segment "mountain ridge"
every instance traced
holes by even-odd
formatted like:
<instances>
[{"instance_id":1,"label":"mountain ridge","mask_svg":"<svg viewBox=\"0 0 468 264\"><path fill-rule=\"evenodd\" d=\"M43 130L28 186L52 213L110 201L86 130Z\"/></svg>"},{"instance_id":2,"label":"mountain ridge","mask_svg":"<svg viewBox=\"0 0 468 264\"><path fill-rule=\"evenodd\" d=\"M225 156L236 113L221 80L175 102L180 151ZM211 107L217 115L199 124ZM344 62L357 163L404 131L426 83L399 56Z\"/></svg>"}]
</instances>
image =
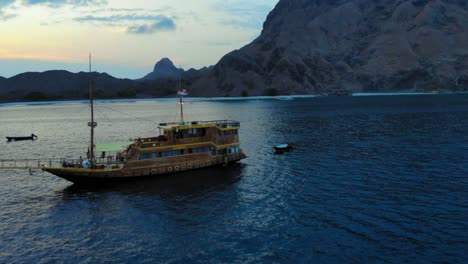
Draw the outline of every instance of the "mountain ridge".
<instances>
[{"instance_id":1,"label":"mountain ridge","mask_svg":"<svg viewBox=\"0 0 468 264\"><path fill-rule=\"evenodd\" d=\"M107 74L89 75L85 73L71 73L64 71L49 71L42 73L26 73L8 78L0 78L0 100L19 100L31 92L51 93L50 98L85 97L89 79L94 77L98 96L119 97L167 96L174 94L177 80L181 76L184 85L189 91L191 96L241 96L303 94L344 95L354 92L468 92L468 1L451 0L280 0L267 17L260 36L250 43L223 56L216 65L197 70L193 69L186 71L176 68L167 57L155 64L153 71L147 75L153 78L134 80L115 78Z\"/></svg>"},{"instance_id":2,"label":"mountain ridge","mask_svg":"<svg viewBox=\"0 0 468 264\"><path fill-rule=\"evenodd\" d=\"M201 78L192 86L194 94L202 96L225 96L287 94L347 94L352 92L431 91L468 91L468 50L463 43L468 43L468 14L466 1L448 0L401 0L397 1L383 0L370 1L366 0L280 0L267 17L261 35L251 43L224 56L211 72Z\"/></svg>"},{"instance_id":3,"label":"mountain ridge","mask_svg":"<svg viewBox=\"0 0 468 264\"><path fill-rule=\"evenodd\" d=\"M142 80L150 80L171 79L176 79L180 78L184 71L183 69L175 67L172 61L168 58L163 58L157 62L154 67L152 72L143 77Z\"/></svg>"},{"instance_id":4,"label":"mountain ridge","mask_svg":"<svg viewBox=\"0 0 468 264\"><path fill-rule=\"evenodd\" d=\"M169 58L163 58L157 62L154 67L152 72L149 73L139 80L155 80L170 79L174 80L181 79L194 79L199 77L205 74L211 70L212 66L208 67L203 67L197 70L198 69L191 68L186 71L182 68L177 68Z\"/></svg>"}]
</instances>

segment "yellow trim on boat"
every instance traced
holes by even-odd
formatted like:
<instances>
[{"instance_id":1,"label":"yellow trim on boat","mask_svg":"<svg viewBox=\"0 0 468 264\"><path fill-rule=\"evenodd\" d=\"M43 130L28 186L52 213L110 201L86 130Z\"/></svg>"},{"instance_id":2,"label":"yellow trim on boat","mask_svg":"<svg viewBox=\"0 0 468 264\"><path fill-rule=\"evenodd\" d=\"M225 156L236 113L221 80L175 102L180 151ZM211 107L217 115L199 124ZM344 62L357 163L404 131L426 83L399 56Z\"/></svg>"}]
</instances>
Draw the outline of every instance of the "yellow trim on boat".
<instances>
[{"instance_id":1,"label":"yellow trim on boat","mask_svg":"<svg viewBox=\"0 0 468 264\"><path fill-rule=\"evenodd\" d=\"M222 128L215 124L206 124L188 125L177 125L171 126L171 124L166 125L168 126L162 126L158 127L161 128L163 130L167 130L182 129L180 130L190 129L197 128L195 129L202 128L206 128L215 127L222 131L233 130L239 130L240 128L239 126L233 127Z\"/></svg>"},{"instance_id":2,"label":"yellow trim on boat","mask_svg":"<svg viewBox=\"0 0 468 264\"><path fill-rule=\"evenodd\" d=\"M222 145L216 145L215 143L211 142L202 142L200 143L182 144L170 146L161 147L143 148L137 148L142 152L147 152L163 150L174 150L185 149L191 147L196 147L209 145L213 146L218 149L222 148L235 147L240 146L240 142L230 144Z\"/></svg>"}]
</instances>

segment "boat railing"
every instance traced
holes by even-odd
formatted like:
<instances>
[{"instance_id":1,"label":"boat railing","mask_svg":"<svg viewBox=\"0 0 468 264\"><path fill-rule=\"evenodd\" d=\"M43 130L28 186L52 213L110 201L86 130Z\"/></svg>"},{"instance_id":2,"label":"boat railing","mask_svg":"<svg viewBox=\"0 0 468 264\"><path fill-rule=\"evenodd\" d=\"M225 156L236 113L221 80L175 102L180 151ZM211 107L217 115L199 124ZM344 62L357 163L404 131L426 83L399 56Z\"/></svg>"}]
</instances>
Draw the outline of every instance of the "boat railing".
<instances>
[{"instance_id":1,"label":"boat railing","mask_svg":"<svg viewBox=\"0 0 468 264\"><path fill-rule=\"evenodd\" d=\"M239 121L229 120L216 120L214 121L200 121L197 123L202 124L214 124L219 127L223 128L240 127L240 123Z\"/></svg>"},{"instance_id":2,"label":"boat railing","mask_svg":"<svg viewBox=\"0 0 468 264\"><path fill-rule=\"evenodd\" d=\"M0 159L0 169L6 170L15 169L33 169L56 168L83 168L83 159L67 159L61 158L63 159ZM95 168L112 169L123 168L124 162L120 160L105 158L97 158L95 164Z\"/></svg>"},{"instance_id":3,"label":"boat railing","mask_svg":"<svg viewBox=\"0 0 468 264\"><path fill-rule=\"evenodd\" d=\"M223 128L240 127L240 123L239 121L231 120L216 120L212 121L200 121L186 122L182 124L184 125L188 125L186 126L195 125L211 125L213 124L221 128ZM160 128L169 128L175 126L180 126L181 124L182 123L171 122L173 123L160 123Z\"/></svg>"},{"instance_id":4,"label":"boat railing","mask_svg":"<svg viewBox=\"0 0 468 264\"><path fill-rule=\"evenodd\" d=\"M49 168L62 167L63 159L23 159L19 160L11 159L1 159L0 162L0 169L34 169Z\"/></svg>"},{"instance_id":5,"label":"boat railing","mask_svg":"<svg viewBox=\"0 0 468 264\"><path fill-rule=\"evenodd\" d=\"M147 142L140 144L141 149L142 148L152 148L161 147L174 146L184 144L208 143L211 140L208 137L204 136L205 137L196 137L192 138L176 139L175 141L171 140L171 141L151 142Z\"/></svg>"}]
</instances>

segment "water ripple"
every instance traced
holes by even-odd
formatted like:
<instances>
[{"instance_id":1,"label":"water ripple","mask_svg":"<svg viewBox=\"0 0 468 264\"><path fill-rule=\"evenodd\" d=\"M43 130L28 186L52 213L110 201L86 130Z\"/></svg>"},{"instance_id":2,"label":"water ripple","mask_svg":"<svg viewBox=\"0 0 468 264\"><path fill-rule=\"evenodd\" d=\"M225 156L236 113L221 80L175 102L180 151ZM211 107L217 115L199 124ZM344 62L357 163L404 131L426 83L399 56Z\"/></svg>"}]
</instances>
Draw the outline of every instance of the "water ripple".
<instances>
[{"instance_id":1,"label":"water ripple","mask_svg":"<svg viewBox=\"0 0 468 264\"><path fill-rule=\"evenodd\" d=\"M26 172L0 172L0 262L41 263L69 262L92 263L156 263L212 262L249 263L330 262L334 263L391 262L434 262L463 263L466 258L468 234L466 223L468 212L468 164L465 153L468 149L468 96L398 97L388 98L321 98L281 101L193 102L187 105L188 115L217 119L235 117L242 122L241 138L243 147L249 158L235 166L211 169L106 187L86 188L79 187L45 173L36 172L31 176ZM35 142L0 143L1 158L25 158L73 156L86 149L86 104L62 104L57 105L17 106L2 107L0 135L39 134L39 140ZM98 120L97 139L102 142L123 140L136 136L150 136L155 131L154 123L170 120L175 116L166 109L177 109L171 102L145 103L119 102L99 109L107 118ZM285 155L274 155L272 145L294 142L298 149ZM156 121L147 124L131 116Z\"/></svg>"}]
</instances>

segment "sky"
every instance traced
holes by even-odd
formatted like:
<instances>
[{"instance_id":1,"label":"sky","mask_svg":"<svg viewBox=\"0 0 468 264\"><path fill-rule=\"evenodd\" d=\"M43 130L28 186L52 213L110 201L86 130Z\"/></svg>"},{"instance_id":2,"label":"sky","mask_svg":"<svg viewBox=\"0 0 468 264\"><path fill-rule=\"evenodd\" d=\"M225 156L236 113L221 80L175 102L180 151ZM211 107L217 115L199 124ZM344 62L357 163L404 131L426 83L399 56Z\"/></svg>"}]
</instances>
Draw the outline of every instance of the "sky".
<instances>
[{"instance_id":1,"label":"sky","mask_svg":"<svg viewBox=\"0 0 468 264\"><path fill-rule=\"evenodd\" d=\"M0 0L0 75L7 78L23 72L40 71L60 69L76 72L88 70L88 53L93 55L93 71L104 72L119 78L140 78L152 71L155 63L162 58L169 57L177 66L187 69L213 65L217 63L222 56L251 42L260 34L264 20L279 0L96 0Z\"/></svg>"}]
</instances>

